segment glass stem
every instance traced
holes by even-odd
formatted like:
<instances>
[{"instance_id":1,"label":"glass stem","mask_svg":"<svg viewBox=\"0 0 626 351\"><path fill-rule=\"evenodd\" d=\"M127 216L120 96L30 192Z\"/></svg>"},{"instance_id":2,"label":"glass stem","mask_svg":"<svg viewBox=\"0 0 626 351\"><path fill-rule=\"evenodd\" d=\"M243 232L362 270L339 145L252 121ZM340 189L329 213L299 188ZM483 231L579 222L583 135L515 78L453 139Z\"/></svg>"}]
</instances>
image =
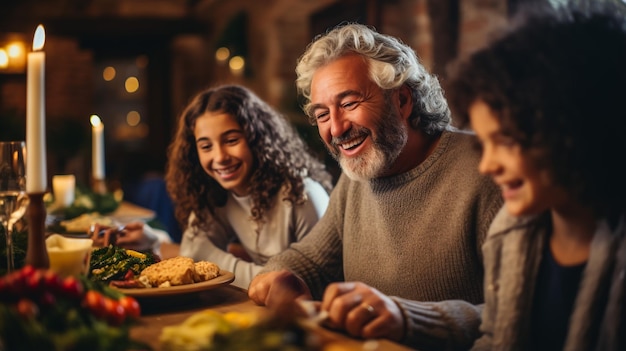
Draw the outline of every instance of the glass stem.
<instances>
[{"instance_id":1,"label":"glass stem","mask_svg":"<svg viewBox=\"0 0 626 351\"><path fill-rule=\"evenodd\" d=\"M12 228L9 227L13 224L10 220L3 221L3 226L5 230L6 244L7 269L6 274L10 273L14 271L14 255L12 235Z\"/></svg>"}]
</instances>

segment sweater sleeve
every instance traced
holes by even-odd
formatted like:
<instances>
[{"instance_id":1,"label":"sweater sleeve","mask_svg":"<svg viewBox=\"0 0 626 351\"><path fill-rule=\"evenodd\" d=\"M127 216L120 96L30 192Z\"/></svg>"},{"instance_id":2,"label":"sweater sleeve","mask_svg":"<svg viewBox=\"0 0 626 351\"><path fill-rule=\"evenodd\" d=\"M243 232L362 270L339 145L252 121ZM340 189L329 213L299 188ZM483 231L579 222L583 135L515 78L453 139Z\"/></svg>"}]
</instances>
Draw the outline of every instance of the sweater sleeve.
<instances>
[{"instance_id":1,"label":"sweater sleeve","mask_svg":"<svg viewBox=\"0 0 626 351\"><path fill-rule=\"evenodd\" d=\"M343 222L343 218L346 187L346 181L340 179L337 185L331 194L326 211L309 233L300 241L292 244L290 248L271 258L266 264L262 272L266 272L287 269L295 273L305 281L314 298L319 300L323 295L325 287L333 281L343 281L343 271L342 258L343 246L339 228Z\"/></svg>"},{"instance_id":2,"label":"sweater sleeve","mask_svg":"<svg viewBox=\"0 0 626 351\"><path fill-rule=\"evenodd\" d=\"M462 300L449 300L437 302L420 302L396 297L392 297L403 313L406 325L405 336L401 343L422 350L468 350L479 334L480 316L484 305L474 305Z\"/></svg>"}]
</instances>

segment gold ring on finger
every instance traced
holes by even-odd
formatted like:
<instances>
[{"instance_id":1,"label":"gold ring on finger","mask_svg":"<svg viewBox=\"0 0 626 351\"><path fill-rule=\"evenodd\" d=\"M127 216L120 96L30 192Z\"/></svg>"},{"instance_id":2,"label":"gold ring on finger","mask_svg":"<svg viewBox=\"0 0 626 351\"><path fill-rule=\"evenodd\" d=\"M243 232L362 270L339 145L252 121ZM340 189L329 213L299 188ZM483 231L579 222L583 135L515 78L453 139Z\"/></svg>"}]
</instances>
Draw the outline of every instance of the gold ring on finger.
<instances>
[{"instance_id":1,"label":"gold ring on finger","mask_svg":"<svg viewBox=\"0 0 626 351\"><path fill-rule=\"evenodd\" d=\"M374 307L369 304L365 303L362 303L361 306L362 307L371 315L376 315Z\"/></svg>"}]
</instances>

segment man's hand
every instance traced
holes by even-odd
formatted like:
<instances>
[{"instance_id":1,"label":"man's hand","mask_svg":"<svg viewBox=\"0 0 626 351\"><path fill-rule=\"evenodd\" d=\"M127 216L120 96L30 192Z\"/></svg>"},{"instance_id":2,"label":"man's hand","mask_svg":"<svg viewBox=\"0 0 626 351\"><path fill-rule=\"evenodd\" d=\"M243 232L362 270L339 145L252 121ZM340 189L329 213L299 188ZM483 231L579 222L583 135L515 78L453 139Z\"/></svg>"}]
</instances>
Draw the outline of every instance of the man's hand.
<instances>
[{"instance_id":1,"label":"man's hand","mask_svg":"<svg viewBox=\"0 0 626 351\"><path fill-rule=\"evenodd\" d=\"M392 299L372 287L360 282L344 282L330 284L325 291L322 303L321 309L328 312L328 319L326 323L329 327L345 330L352 336L364 338L384 338L396 341L400 341L404 335L405 322L400 309Z\"/></svg>"},{"instance_id":2,"label":"man's hand","mask_svg":"<svg viewBox=\"0 0 626 351\"><path fill-rule=\"evenodd\" d=\"M259 305L264 305L270 308L277 308L282 305L292 304L297 299L311 299L311 295L310 291L302 279L291 272L286 270L281 270L257 275L252 281L248 290L248 295L253 301Z\"/></svg>"}]
</instances>

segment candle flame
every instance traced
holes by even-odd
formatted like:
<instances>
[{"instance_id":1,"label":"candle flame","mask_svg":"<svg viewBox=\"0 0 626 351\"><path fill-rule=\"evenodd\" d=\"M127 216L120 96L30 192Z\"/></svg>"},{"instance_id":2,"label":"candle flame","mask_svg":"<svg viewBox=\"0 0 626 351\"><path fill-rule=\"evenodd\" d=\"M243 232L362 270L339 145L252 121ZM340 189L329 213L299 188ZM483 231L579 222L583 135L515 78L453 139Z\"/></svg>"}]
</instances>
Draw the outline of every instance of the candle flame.
<instances>
[{"instance_id":1,"label":"candle flame","mask_svg":"<svg viewBox=\"0 0 626 351\"><path fill-rule=\"evenodd\" d=\"M45 42L45 31L43 25L41 25L41 24L37 26L34 36L33 45L33 51L38 51L42 50Z\"/></svg>"},{"instance_id":2,"label":"candle flame","mask_svg":"<svg viewBox=\"0 0 626 351\"><path fill-rule=\"evenodd\" d=\"M90 120L91 125L94 127L100 126L102 124L100 119L99 116L95 115L91 115Z\"/></svg>"}]
</instances>

